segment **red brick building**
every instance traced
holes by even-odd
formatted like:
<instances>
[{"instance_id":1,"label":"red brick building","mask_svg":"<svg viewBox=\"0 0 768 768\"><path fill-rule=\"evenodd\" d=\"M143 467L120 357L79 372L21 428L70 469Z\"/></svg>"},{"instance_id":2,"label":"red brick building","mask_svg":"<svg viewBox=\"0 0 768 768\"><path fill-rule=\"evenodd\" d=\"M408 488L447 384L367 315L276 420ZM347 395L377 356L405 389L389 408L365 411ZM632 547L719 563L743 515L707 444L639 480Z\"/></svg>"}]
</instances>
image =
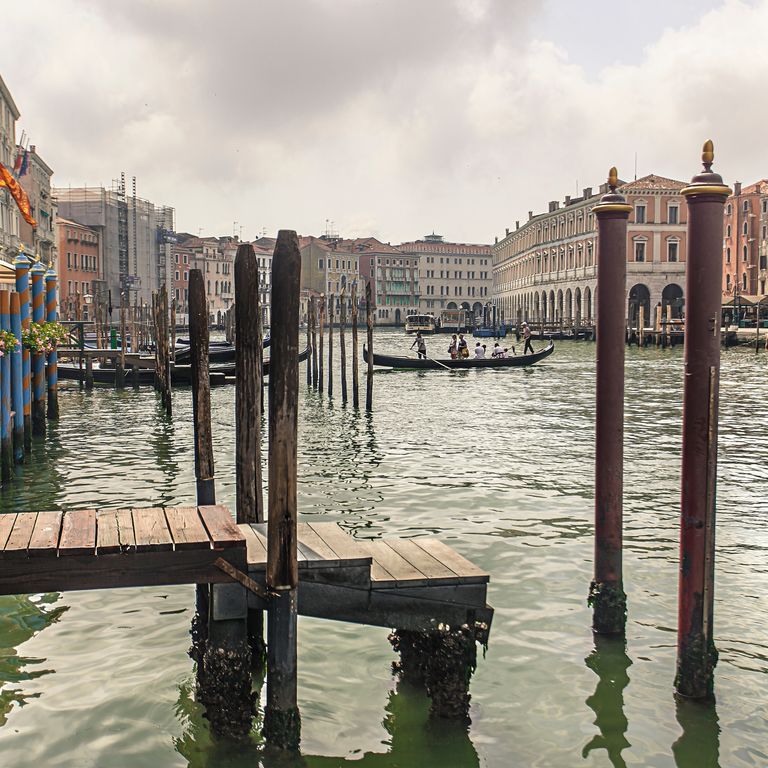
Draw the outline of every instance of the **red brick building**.
<instances>
[{"instance_id":1,"label":"red brick building","mask_svg":"<svg viewBox=\"0 0 768 768\"><path fill-rule=\"evenodd\" d=\"M66 319L89 319L89 312L93 295L101 290L102 281L99 234L96 230L68 219L58 218L56 222L58 249L58 269L61 316Z\"/></svg>"}]
</instances>

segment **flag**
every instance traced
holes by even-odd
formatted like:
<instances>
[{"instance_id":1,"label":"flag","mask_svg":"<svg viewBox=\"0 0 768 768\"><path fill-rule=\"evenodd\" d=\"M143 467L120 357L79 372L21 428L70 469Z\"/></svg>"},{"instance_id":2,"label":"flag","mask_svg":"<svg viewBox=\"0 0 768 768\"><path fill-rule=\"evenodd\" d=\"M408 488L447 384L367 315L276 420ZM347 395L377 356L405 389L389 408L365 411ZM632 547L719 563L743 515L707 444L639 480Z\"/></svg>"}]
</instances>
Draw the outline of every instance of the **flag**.
<instances>
[{"instance_id":1,"label":"flag","mask_svg":"<svg viewBox=\"0 0 768 768\"><path fill-rule=\"evenodd\" d=\"M22 166L24 151L20 146L18 148L14 164L13 173L17 178Z\"/></svg>"},{"instance_id":2,"label":"flag","mask_svg":"<svg viewBox=\"0 0 768 768\"><path fill-rule=\"evenodd\" d=\"M19 184L8 169L4 165L0 163L0 186L4 186L8 188L16 203L25 221L35 228L37 223L31 214L31 210L28 195Z\"/></svg>"},{"instance_id":3,"label":"flag","mask_svg":"<svg viewBox=\"0 0 768 768\"><path fill-rule=\"evenodd\" d=\"M24 175L28 172L29 156L29 151L27 148L24 152L23 157L18 175L19 178Z\"/></svg>"}]
</instances>

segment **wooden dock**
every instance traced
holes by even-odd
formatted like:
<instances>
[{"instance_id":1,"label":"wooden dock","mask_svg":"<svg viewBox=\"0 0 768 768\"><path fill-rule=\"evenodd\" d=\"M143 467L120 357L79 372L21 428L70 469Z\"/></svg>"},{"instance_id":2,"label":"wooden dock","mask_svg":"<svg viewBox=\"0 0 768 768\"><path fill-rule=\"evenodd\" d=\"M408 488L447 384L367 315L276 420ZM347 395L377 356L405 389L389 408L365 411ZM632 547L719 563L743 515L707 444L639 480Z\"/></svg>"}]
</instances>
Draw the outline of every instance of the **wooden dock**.
<instances>
[{"instance_id":1,"label":"wooden dock","mask_svg":"<svg viewBox=\"0 0 768 768\"><path fill-rule=\"evenodd\" d=\"M222 505L214 506L36 512L0 515L0 594L9 594L179 584L232 583L231 578L216 562L219 558L264 586L267 556L266 524L235 524L231 512ZM364 540L353 537L336 523L313 522L298 524L299 614L321 618L400 629L429 630L442 625L476 627L478 638L486 641L494 611L485 602L489 575L442 542L432 538ZM250 591L249 602L252 608L268 608L264 598Z\"/></svg>"}]
</instances>

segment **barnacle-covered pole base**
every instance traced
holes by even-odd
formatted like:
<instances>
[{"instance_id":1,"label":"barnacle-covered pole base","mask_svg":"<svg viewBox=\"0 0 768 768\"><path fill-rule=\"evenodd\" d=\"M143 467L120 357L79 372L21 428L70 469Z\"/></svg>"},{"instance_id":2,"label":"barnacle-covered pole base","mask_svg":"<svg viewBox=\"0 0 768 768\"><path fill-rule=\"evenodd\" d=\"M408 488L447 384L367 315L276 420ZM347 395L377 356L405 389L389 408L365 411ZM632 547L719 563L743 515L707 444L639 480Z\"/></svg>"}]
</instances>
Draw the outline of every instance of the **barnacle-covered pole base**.
<instances>
[{"instance_id":1,"label":"barnacle-covered pole base","mask_svg":"<svg viewBox=\"0 0 768 768\"><path fill-rule=\"evenodd\" d=\"M588 604L593 609L593 623L596 633L607 635L622 635L625 630L627 607L627 599L621 583L617 584L611 584L592 581L590 585Z\"/></svg>"},{"instance_id":2,"label":"barnacle-covered pole base","mask_svg":"<svg viewBox=\"0 0 768 768\"><path fill-rule=\"evenodd\" d=\"M431 700L430 716L470 723L469 710L470 700L469 685L477 664L476 642L486 627L465 624L457 628L441 624L436 629L424 630L397 629L388 637L394 649L400 655L400 662L393 664L393 669L404 681L424 685Z\"/></svg>"}]
</instances>

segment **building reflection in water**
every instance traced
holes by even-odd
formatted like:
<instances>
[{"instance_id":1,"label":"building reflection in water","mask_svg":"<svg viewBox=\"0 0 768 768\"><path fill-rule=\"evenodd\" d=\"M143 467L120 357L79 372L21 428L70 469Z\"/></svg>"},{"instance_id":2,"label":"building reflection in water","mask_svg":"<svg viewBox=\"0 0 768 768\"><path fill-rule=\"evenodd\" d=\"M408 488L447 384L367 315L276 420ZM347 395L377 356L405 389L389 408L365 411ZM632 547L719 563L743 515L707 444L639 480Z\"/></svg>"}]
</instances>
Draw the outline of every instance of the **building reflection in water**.
<instances>
[{"instance_id":1,"label":"building reflection in water","mask_svg":"<svg viewBox=\"0 0 768 768\"><path fill-rule=\"evenodd\" d=\"M603 637L595 635L595 648L585 660L586 665L598 675L598 682L594 692L585 702L596 714L594 722L599 731L582 750L582 757L586 758L592 750L605 750L612 765L616 768L625 768L626 764L621 752L631 745L625 735L629 724L624 713L624 704L623 693L629 682L627 671L632 662L626 654L626 644L624 638Z\"/></svg>"}]
</instances>

